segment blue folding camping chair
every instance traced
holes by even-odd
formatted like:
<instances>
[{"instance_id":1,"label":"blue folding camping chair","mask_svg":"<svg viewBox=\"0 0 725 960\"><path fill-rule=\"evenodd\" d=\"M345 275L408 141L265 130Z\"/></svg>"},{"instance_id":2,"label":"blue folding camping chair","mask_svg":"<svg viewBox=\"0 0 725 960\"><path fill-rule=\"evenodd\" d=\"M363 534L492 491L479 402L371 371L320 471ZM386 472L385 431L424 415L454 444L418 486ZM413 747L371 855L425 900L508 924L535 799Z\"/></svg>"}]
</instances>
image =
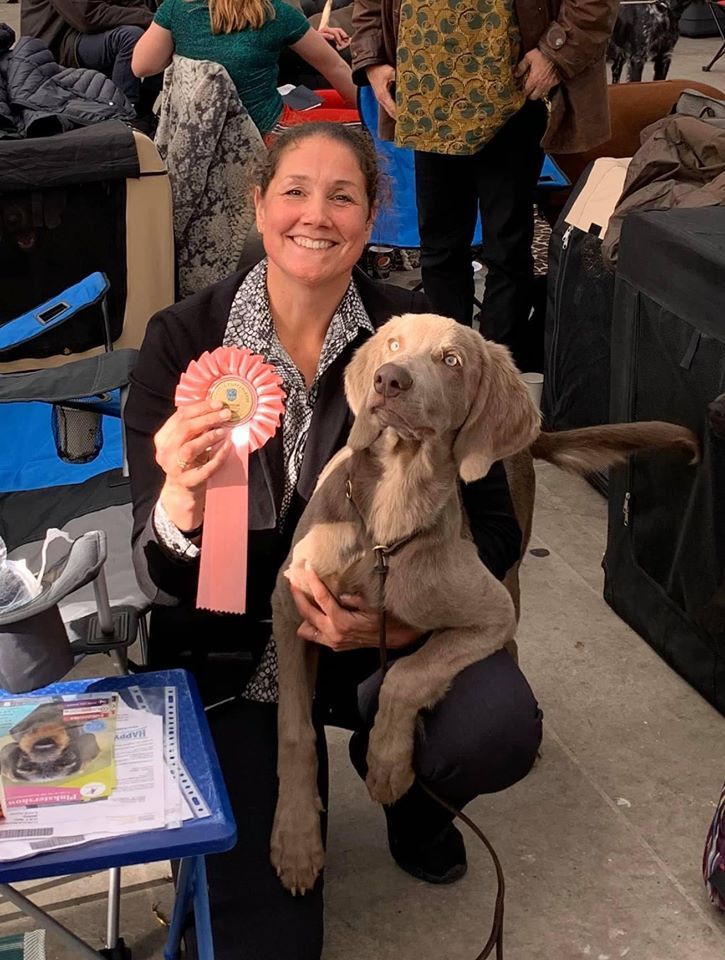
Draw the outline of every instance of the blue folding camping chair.
<instances>
[{"instance_id":1,"label":"blue folding camping chair","mask_svg":"<svg viewBox=\"0 0 725 960\"><path fill-rule=\"evenodd\" d=\"M124 462L120 421L124 396L138 351L130 348L113 351L106 301L110 283L104 274L96 271L51 300L0 326L0 432L5 440L0 456L0 492L45 488L64 483L78 483L105 469L120 468ZM69 624L73 655L104 651L118 657L134 642L140 623L144 644L146 640L142 612L129 605L111 609L103 569L106 553L105 539L102 535L83 549L88 553L88 564L78 561L80 546L74 551L74 574L64 573L67 582L62 597L58 593L58 582L54 582L54 604L86 583L93 582L97 613ZM11 373L2 373L3 356L31 346L38 338L50 336L82 311L99 304L106 352L45 369ZM3 539L13 547L13 531L2 528ZM37 614L32 603L24 609L29 617ZM43 685L61 678L42 676ZM109 421L115 429L104 429Z\"/></svg>"},{"instance_id":2,"label":"blue folding camping chair","mask_svg":"<svg viewBox=\"0 0 725 960\"><path fill-rule=\"evenodd\" d=\"M124 463L121 422L124 395L137 354L136 349L113 350L106 298L110 286L105 274L96 271L37 307L0 326L0 434L4 440L0 453L0 494L0 534L11 549L45 533L44 509L31 511L42 518L26 520L23 509L9 510L6 503L13 495L46 488L68 489L104 472L121 468ZM140 636L144 661L146 644L145 608L129 604L111 605L104 570L107 552L105 531L90 531L74 541L66 559L47 568L38 597L14 611L0 615L0 681L14 692L25 692L60 680L77 657L92 653L108 653L123 671L126 667L126 649ZM95 305L101 309L88 314L102 325L95 338L105 348L102 353L40 369L21 372L3 372L3 362L23 354L30 358L43 354L51 336L52 352L62 354L63 326ZM63 625L57 605L88 583L93 584L95 611ZM120 888L119 867L113 866L110 877L107 935L108 950L123 953L118 927ZM31 528L35 536L23 536Z\"/></svg>"}]
</instances>

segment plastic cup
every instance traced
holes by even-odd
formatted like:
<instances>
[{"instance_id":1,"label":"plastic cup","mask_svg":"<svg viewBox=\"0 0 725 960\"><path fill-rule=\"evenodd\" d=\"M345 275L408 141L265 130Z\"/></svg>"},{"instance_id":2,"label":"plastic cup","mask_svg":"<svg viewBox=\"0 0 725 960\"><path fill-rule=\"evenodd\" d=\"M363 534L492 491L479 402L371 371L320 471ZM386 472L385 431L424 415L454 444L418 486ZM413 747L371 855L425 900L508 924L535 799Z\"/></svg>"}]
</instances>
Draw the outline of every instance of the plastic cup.
<instances>
[{"instance_id":1,"label":"plastic cup","mask_svg":"<svg viewBox=\"0 0 725 960\"><path fill-rule=\"evenodd\" d=\"M521 376L532 399L535 405L540 409L542 396L544 378L543 374L534 372L522 373Z\"/></svg>"}]
</instances>

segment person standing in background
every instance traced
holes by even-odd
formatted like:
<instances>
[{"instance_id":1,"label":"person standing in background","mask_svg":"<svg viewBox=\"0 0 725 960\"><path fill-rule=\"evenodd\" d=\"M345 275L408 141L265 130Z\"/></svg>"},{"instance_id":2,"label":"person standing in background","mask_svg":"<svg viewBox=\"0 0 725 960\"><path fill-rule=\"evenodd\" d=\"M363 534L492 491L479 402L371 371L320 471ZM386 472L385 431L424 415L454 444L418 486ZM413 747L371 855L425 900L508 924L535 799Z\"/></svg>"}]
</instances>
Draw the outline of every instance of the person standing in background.
<instances>
[{"instance_id":1,"label":"person standing in background","mask_svg":"<svg viewBox=\"0 0 725 960\"><path fill-rule=\"evenodd\" d=\"M359 85L370 84L380 105L380 135L414 151L423 286L434 311L471 325L474 288L470 249L479 208L483 224L483 257L488 268L481 330L488 338L508 345L519 366L526 355L527 327L533 295L533 201L545 150L561 153L585 151L605 141L610 134L605 53L618 8L618 0L464 0L354 0L352 50L354 79Z\"/></svg>"}]
</instances>

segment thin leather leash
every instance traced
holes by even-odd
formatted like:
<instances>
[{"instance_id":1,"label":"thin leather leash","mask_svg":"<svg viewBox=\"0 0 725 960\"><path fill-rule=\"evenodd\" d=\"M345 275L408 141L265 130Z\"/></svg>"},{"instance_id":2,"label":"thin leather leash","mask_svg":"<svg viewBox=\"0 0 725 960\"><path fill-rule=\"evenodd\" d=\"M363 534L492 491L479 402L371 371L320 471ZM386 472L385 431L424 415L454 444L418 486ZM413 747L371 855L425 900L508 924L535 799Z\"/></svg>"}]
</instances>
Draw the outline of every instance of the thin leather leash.
<instances>
[{"instance_id":1,"label":"thin leather leash","mask_svg":"<svg viewBox=\"0 0 725 960\"><path fill-rule=\"evenodd\" d=\"M416 777L416 781L423 791L441 806L467 825L472 832L481 840L491 857L497 875L497 888L491 929L485 945L474 960L486 960L496 947L496 960L503 960L503 931L505 892L505 880L500 861L493 846L480 828L469 817L442 798ZM385 590L389 566L388 559L419 535L421 531L415 529L412 533L390 545L374 545L373 550L375 557L375 570L378 575L379 645L381 669L384 677L389 667L388 659ZM346 496L365 525L364 518L353 497L352 490L352 482L349 477L346 482Z\"/></svg>"}]
</instances>

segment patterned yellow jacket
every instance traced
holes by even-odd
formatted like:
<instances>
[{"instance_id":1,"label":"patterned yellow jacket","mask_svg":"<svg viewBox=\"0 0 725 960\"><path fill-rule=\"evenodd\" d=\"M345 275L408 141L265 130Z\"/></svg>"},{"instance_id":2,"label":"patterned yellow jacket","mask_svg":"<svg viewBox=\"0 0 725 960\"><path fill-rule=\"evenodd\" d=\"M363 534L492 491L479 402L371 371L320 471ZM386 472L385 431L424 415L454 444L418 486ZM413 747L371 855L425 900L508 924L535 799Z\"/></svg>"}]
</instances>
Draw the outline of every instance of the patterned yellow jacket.
<instances>
[{"instance_id":1,"label":"patterned yellow jacket","mask_svg":"<svg viewBox=\"0 0 725 960\"><path fill-rule=\"evenodd\" d=\"M555 64L562 81L550 95L551 109L548 127L542 142L543 149L553 153L575 153L590 149L609 139L610 131L605 54L618 9L619 0L516 0L514 5L522 40L522 53L537 47ZM396 65L401 0L354 0L352 54L355 81L362 85L367 82L365 68L377 64ZM394 137L394 123L381 111L380 135L388 140Z\"/></svg>"}]
</instances>

